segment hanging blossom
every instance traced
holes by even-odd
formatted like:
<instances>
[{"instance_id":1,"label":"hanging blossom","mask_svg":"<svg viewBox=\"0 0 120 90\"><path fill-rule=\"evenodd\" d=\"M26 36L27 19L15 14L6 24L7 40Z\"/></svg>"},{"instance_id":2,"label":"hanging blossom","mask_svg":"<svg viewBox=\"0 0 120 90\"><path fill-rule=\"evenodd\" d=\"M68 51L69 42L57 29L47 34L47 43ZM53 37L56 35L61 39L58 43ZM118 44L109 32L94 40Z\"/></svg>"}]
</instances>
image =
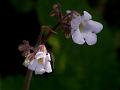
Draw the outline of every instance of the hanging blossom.
<instances>
[{"instance_id":1,"label":"hanging blossom","mask_svg":"<svg viewBox=\"0 0 120 90\"><path fill-rule=\"evenodd\" d=\"M51 59L50 55L47 51L45 45L40 45L38 50L36 54L34 56L34 53L32 53L28 54L28 55L25 60L23 64L24 66L29 67L27 68L33 71L35 71L35 74L42 74L46 72L49 73L53 72L52 71L51 62L50 64Z\"/></svg>"},{"instance_id":2,"label":"hanging blossom","mask_svg":"<svg viewBox=\"0 0 120 90\"><path fill-rule=\"evenodd\" d=\"M102 28L103 30L103 25L100 23L92 20L91 21L92 17L87 11L84 11L82 16L78 13L74 11L73 10L72 16L71 23L70 21L71 27L71 34L73 42L79 44L84 44L85 42L89 45L93 45L96 44L97 40L97 36L96 34L100 32L101 32ZM71 11L67 11L67 13L71 13Z\"/></svg>"}]
</instances>

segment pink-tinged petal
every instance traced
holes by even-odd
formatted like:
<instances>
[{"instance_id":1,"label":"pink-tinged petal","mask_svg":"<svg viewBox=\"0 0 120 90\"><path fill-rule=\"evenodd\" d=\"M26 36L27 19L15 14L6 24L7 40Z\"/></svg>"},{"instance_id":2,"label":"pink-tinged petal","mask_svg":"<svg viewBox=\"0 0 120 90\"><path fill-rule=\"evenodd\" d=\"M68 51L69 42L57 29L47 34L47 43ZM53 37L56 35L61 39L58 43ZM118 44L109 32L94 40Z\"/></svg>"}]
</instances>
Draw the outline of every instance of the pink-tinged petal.
<instances>
[{"instance_id":1,"label":"pink-tinged petal","mask_svg":"<svg viewBox=\"0 0 120 90\"><path fill-rule=\"evenodd\" d=\"M28 65L28 69L32 70L33 72L38 64L36 59L35 59L32 61L33 62Z\"/></svg>"},{"instance_id":2,"label":"pink-tinged petal","mask_svg":"<svg viewBox=\"0 0 120 90\"><path fill-rule=\"evenodd\" d=\"M45 57L45 54L43 52L37 52L35 56L36 60L37 59Z\"/></svg>"},{"instance_id":3,"label":"pink-tinged petal","mask_svg":"<svg viewBox=\"0 0 120 90\"><path fill-rule=\"evenodd\" d=\"M47 73L48 73L52 72L52 68L50 62L48 60L45 65L45 69Z\"/></svg>"},{"instance_id":4,"label":"pink-tinged petal","mask_svg":"<svg viewBox=\"0 0 120 90\"><path fill-rule=\"evenodd\" d=\"M87 21L93 18L92 17L87 11L84 11L82 17L81 15L82 21Z\"/></svg>"},{"instance_id":5,"label":"pink-tinged petal","mask_svg":"<svg viewBox=\"0 0 120 90\"><path fill-rule=\"evenodd\" d=\"M88 45L92 45L96 44L97 40L97 37L95 33L90 32L86 32L84 33L83 34L84 38L86 42Z\"/></svg>"},{"instance_id":6,"label":"pink-tinged petal","mask_svg":"<svg viewBox=\"0 0 120 90\"><path fill-rule=\"evenodd\" d=\"M89 20L86 25L92 32L97 33L101 32L102 28L103 30L103 25L101 23L91 20Z\"/></svg>"},{"instance_id":7,"label":"pink-tinged petal","mask_svg":"<svg viewBox=\"0 0 120 90\"><path fill-rule=\"evenodd\" d=\"M79 44L84 44L85 42L85 41L82 34L80 32L78 28L72 35L73 42Z\"/></svg>"}]
</instances>

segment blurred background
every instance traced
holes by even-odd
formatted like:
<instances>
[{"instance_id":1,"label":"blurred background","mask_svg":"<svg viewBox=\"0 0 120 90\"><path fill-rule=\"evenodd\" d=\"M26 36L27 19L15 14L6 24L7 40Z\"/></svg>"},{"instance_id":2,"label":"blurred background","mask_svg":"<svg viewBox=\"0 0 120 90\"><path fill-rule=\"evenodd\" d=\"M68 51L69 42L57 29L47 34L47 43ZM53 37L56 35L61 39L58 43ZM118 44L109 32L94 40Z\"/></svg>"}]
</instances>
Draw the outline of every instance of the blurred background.
<instances>
[{"instance_id":1,"label":"blurred background","mask_svg":"<svg viewBox=\"0 0 120 90\"><path fill-rule=\"evenodd\" d=\"M1 29L2 39L4 39L1 44L4 48L3 49L0 65L0 90L22 90L23 84L25 78L26 72L26 68L22 64L24 59L21 54L18 50L18 45L22 43L22 40L29 40L31 45L35 45L37 41L40 30L40 25L47 25L52 26L56 24L56 18L50 17L49 14L52 9L52 5L56 3L61 3L62 9L64 15L66 10L75 10L81 13L84 11L88 11L92 16L94 20L102 23L104 27L101 33L97 34L98 38L97 44L92 46L84 45L78 45L73 43L71 39L65 39L62 31L56 35L52 35L48 40L47 44L48 49L52 51L54 55L55 59L55 63L54 70L51 74L45 74L41 76L37 75L38 76L33 75L31 82L30 90L87 90L120 90L120 12L119 7L120 9L120 4L119 0L0 0L1 12L0 14L1 16ZM61 29L63 28L58 28Z\"/></svg>"}]
</instances>

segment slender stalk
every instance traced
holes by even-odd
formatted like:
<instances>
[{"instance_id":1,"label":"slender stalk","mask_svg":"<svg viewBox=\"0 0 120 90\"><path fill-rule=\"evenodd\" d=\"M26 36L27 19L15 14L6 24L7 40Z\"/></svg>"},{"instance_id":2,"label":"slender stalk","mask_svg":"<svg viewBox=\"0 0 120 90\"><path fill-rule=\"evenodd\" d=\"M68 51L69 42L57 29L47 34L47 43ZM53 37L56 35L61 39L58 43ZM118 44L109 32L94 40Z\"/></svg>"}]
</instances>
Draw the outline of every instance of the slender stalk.
<instances>
[{"instance_id":1,"label":"slender stalk","mask_svg":"<svg viewBox=\"0 0 120 90\"><path fill-rule=\"evenodd\" d=\"M51 36L53 32L50 31L44 39L43 39L41 43L44 44L46 43L47 39ZM60 24L60 22L58 22L52 29L52 30L56 30L57 28Z\"/></svg>"},{"instance_id":2,"label":"slender stalk","mask_svg":"<svg viewBox=\"0 0 120 90\"><path fill-rule=\"evenodd\" d=\"M52 30L56 30L59 25L63 23L61 22L63 20L68 16L72 14L73 13L70 13L66 15L61 19L61 21L57 23L52 29ZM45 44L47 40L52 34L52 32L49 32L45 39L44 39L42 43Z\"/></svg>"},{"instance_id":3,"label":"slender stalk","mask_svg":"<svg viewBox=\"0 0 120 90\"><path fill-rule=\"evenodd\" d=\"M33 71L28 69L27 71L26 78L25 78L23 90L29 90L32 77L32 75Z\"/></svg>"}]
</instances>

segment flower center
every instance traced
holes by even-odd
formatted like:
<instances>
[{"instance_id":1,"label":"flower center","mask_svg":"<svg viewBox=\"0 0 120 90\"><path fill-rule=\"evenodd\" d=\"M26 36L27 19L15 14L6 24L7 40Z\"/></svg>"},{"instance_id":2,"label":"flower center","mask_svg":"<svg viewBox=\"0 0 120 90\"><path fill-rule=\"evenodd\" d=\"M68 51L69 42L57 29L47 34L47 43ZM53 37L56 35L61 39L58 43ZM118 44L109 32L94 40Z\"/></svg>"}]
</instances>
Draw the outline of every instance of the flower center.
<instances>
[{"instance_id":1,"label":"flower center","mask_svg":"<svg viewBox=\"0 0 120 90\"><path fill-rule=\"evenodd\" d=\"M42 64L43 62L43 58L39 58L41 59L38 59L38 64Z\"/></svg>"},{"instance_id":2,"label":"flower center","mask_svg":"<svg viewBox=\"0 0 120 90\"><path fill-rule=\"evenodd\" d=\"M84 27L82 22L81 24L80 22L79 28L80 32L82 32Z\"/></svg>"}]
</instances>

